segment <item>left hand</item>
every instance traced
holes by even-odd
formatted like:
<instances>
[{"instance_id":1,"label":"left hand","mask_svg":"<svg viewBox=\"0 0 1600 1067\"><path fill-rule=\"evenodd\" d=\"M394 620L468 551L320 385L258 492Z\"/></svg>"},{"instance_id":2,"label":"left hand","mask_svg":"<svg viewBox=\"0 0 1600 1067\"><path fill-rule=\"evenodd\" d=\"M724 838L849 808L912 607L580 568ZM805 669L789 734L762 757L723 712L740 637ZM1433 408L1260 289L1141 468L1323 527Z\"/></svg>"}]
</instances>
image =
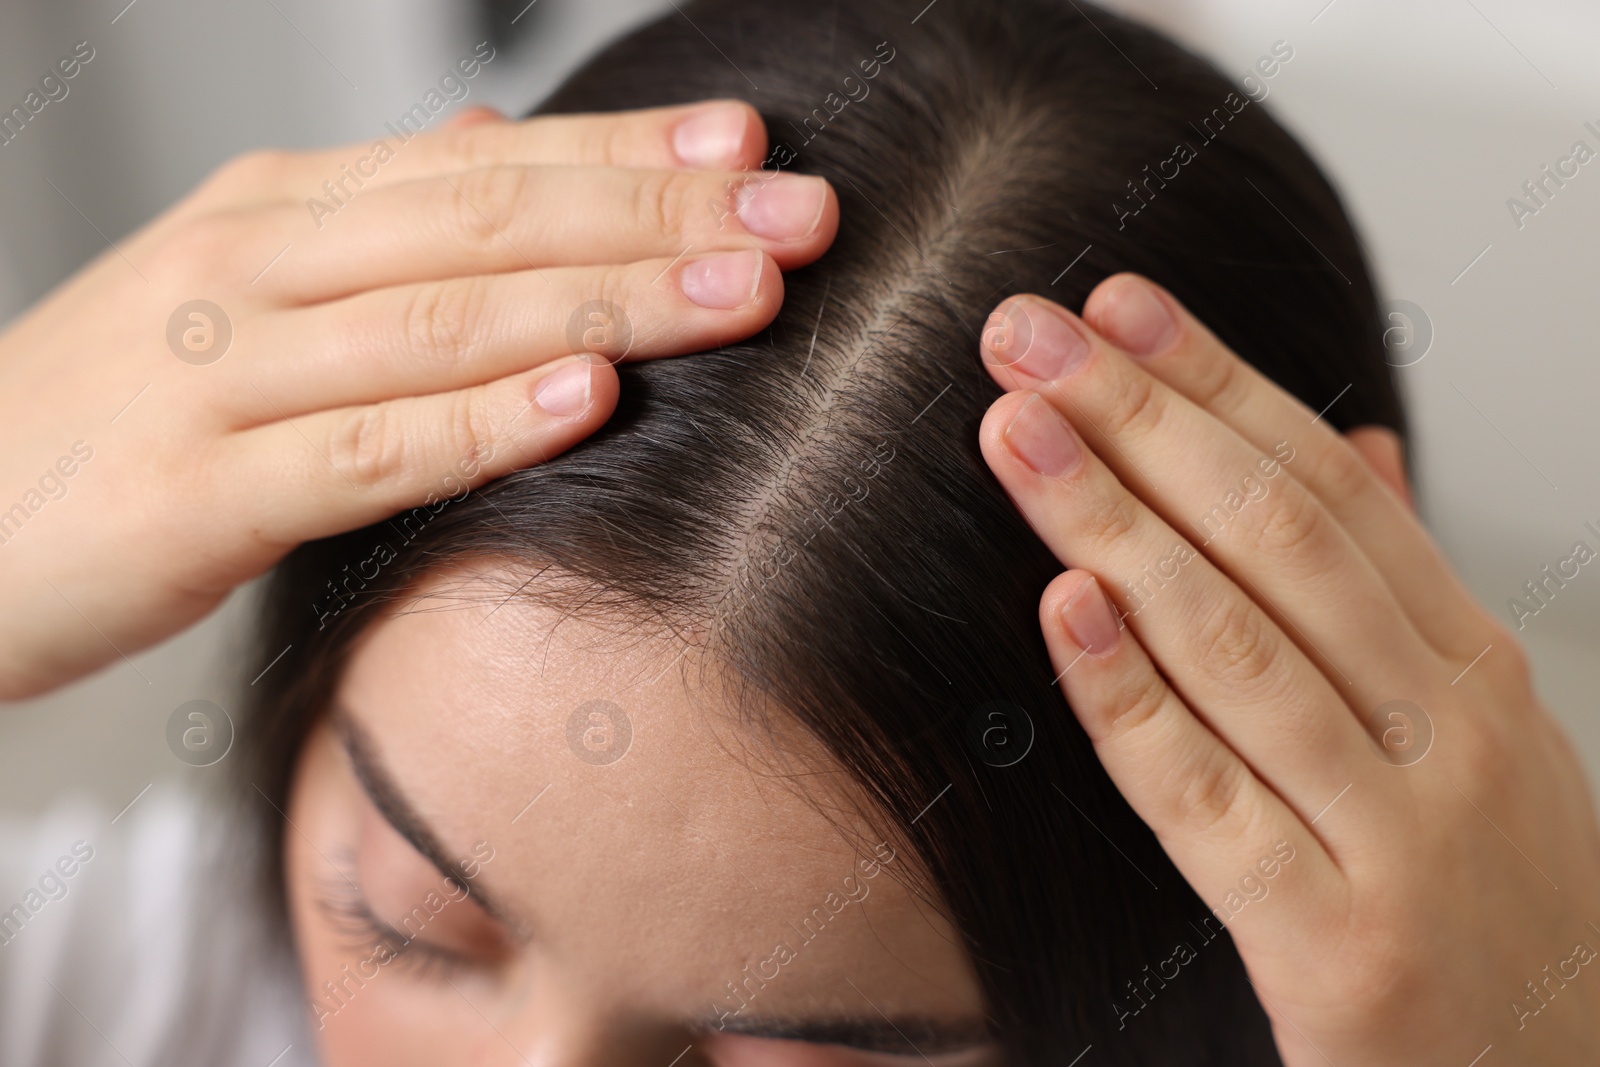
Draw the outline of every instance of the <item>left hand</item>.
<instances>
[{"instance_id":1,"label":"left hand","mask_svg":"<svg viewBox=\"0 0 1600 1067\"><path fill-rule=\"evenodd\" d=\"M1019 354L1006 330L985 333L983 358L1008 394L991 406L980 431L984 457L1040 537L1071 567L1044 591L1040 617L1063 691L1113 780L1217 918L1227 923L1288 1065L1568 1064L1600 1062L1600 837L1591 794L1567 738L1532 690L1526 657L1509 633L1469 596L1408 506L1394 459L1374 465L1347 439L1232 353L1164 291L1130 274L1102 282L1079 317L1037 296L1009 298L1002 310L1031 320L1031 347Z\"/></svg>"}]
</instances>

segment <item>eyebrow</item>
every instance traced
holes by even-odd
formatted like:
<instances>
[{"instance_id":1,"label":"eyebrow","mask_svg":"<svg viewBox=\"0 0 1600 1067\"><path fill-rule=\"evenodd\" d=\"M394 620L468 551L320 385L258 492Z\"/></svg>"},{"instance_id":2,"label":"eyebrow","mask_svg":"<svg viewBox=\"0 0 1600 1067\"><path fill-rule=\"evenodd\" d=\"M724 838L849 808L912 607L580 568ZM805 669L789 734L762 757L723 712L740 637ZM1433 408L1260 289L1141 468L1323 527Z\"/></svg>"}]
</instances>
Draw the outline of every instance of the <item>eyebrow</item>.
<instances>
[{"instance_id":1,"label":"eyebrow","mask_svg":"<svg viewBox=\"0 0 1600 1067\"><path fill-rule=\"evenodd\" d=\"M368 798L389 825L399 834L447 880L467 893L486 913L519 936L529 937L529 925L500 904L450 860L438 837L410 803L379 758L370 735L344 706L336 706L331 715L332 723L357 779Z\"/></svg>"},{"instance_id":2,"label":"eyebrow","mask_svg":"<svg viewBox=\"0 0 1600 1067\"><path fill-rule=\"evenodd\" d=\"M697 1031L706 1035L719 1032L772 1040L787 1040L843 1046L862 1051L917 1055L945 1054L973 1049L991 1042L993 1037L983 1019L964 1019L941 1021L916 1016L893 1019L880 1015L874 1017L810 1020L775 1017L724 1018L701 1023Z\"/></svg>"}]
</instances>

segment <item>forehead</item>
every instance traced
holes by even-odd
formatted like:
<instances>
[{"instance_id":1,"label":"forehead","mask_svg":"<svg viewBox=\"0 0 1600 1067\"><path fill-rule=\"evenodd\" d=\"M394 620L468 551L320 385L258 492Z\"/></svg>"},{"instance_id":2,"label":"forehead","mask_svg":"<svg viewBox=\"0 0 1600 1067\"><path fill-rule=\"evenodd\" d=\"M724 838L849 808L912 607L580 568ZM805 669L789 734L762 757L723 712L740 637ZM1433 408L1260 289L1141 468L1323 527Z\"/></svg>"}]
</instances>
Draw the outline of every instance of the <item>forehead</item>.
<instances>
[{"instance_id":1,"label":"forehead","mask_svg":"<svg viewBox=\"0 0 1600 1067\"><path fill-rule=\"evenodd\" d=\"M525 920L539 950L573 982L678 1016L736 1004L726 987L751 973L778 974L758 994L762 1014L860 1013L867 1009L939 1015L977 1013L982 1000L951 926L922 898L911 856L882 830L888 820L864 818L860 794L812 739L779 714L771 731L744 716L712 669L677 642L587 620L506 592L517 584L486 584L459 573L437 580L363 636L340 683L338 701L369 735L375 754L450 855L469 857L481 842L494 850L480 877L492 896Z\"/></svg>"}]
</instances>

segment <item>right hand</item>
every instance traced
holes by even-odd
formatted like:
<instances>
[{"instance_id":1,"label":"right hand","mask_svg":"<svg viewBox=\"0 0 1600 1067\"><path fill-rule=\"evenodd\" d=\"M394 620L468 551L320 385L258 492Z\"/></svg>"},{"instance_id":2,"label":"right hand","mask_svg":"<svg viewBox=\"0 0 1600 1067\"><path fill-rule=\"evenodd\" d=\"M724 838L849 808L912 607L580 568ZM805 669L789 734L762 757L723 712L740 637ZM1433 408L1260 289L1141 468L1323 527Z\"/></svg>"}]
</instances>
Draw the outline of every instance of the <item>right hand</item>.
<instances>
[{"instance_id":1,"label":"right hand","mask_svg":"<svg viewBox=\"0 0 1600 1067\"><path fill-rule=\"evenodd\" d=\"M770 323L783 297L780 272L815 260L834 239L838 200L820 178L764 175L765 130L748 104L723 102L622 113L545 117L514 123L477 112L403 144L379 165L367 144L313 153L259 152L226 164L183 201L87 266L0 334L0 700L35 695L162 640L205 616L237 585L265 572L300 542L345 532L547 459L594 432L615 407L615 358L645 359L731 344ZM325 181L354 193L315 218L306 198L332 206ZM626 315L620 328L585 312L598 299ZM223 311L192 317L176 309L202 298Z\"/></svg>"}]
</instances>

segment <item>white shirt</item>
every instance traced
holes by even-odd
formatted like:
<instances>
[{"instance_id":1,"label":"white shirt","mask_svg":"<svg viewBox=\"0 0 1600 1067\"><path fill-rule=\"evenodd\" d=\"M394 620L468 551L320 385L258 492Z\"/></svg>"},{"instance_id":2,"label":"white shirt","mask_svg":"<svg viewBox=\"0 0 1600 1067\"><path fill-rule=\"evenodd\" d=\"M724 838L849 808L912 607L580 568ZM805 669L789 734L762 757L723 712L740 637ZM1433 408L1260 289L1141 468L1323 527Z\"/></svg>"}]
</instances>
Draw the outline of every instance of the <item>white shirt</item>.
<instances>
[{"instance_id":1,"label":"white shirt","mask_svg":"<svg viewBox=\"0 0 1600 1067\"><path fill-rule=\"evenodd\" d=\"M0 819L0 1065L24 1067L314 1067L316 1061L307 1026L306 1001L285 938L266 929L248 867L220 807L193 793L156 785L119 815L82 800L59 804L39 820Z\"/></svg>"}]
</instances>

